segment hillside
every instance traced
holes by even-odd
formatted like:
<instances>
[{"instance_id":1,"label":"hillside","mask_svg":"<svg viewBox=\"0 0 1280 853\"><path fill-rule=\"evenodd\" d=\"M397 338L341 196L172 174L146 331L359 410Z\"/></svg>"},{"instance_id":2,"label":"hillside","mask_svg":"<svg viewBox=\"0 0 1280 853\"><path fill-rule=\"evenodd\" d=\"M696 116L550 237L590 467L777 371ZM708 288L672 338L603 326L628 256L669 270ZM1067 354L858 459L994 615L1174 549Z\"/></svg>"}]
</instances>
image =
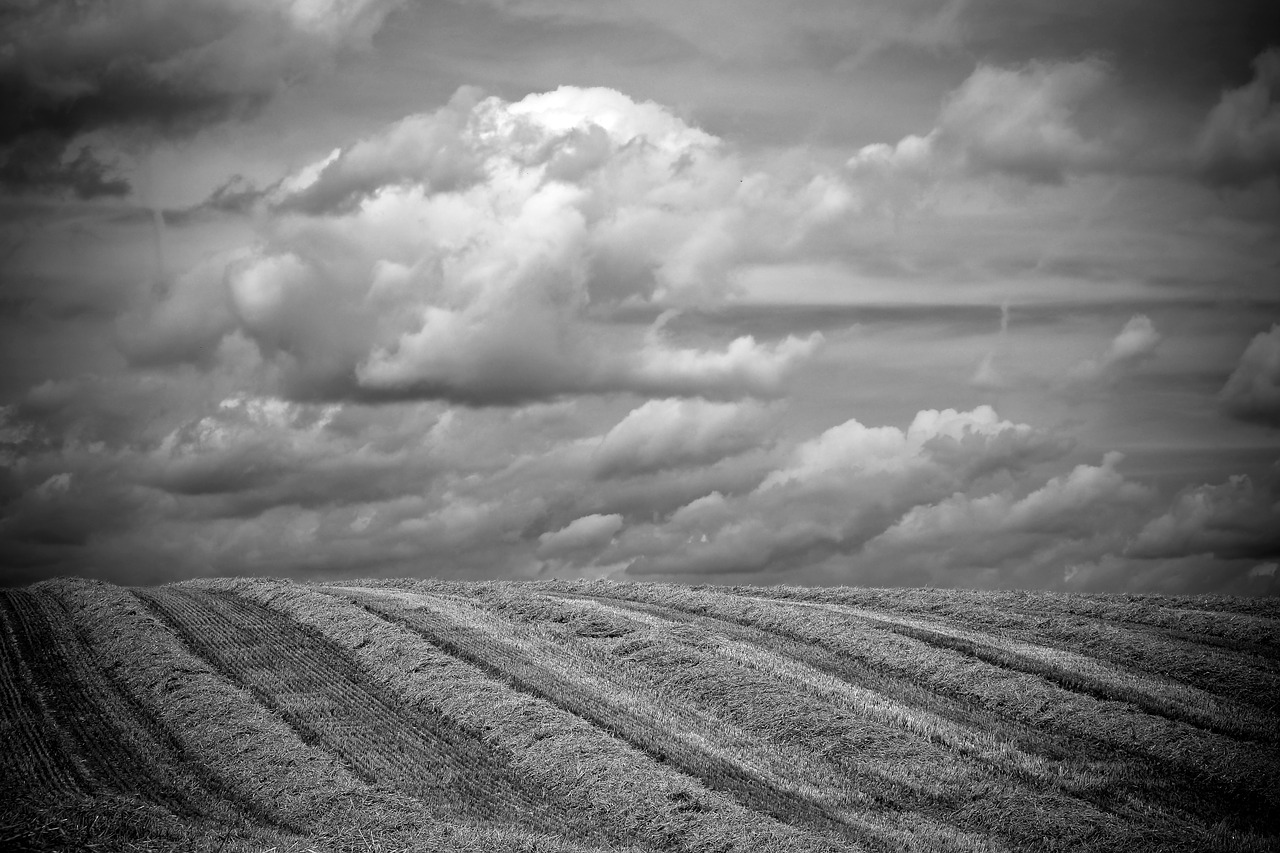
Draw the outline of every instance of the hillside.
<instances>
[{"instance_id":1,"label":"hillside","mask_svg":"<svg viewBox=\"0 0 1280 853\"><path fill-rule=\"evenodd\" d=\"M403 581L326 586L264 580L209 580L135 590L76 579L0 592L0 809L0 849L376 851L415 850L636 851L1265 851L1280 847L1280 604L1267 600L855 589L721 588L555 582L524 584Z\"/></svg>"}]
</instances>

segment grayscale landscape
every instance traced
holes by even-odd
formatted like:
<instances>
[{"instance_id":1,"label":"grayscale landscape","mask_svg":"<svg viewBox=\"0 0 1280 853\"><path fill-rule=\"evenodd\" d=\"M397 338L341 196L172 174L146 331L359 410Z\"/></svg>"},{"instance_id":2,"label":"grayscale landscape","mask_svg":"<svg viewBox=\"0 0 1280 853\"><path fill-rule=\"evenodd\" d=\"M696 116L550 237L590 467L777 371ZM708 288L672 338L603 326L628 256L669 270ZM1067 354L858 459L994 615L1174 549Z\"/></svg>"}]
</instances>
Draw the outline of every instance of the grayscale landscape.
<instances>
[{"instance_id":1,"label":"grayscale landscape","mask_svg":"<svg viewBox=\"0 0 1280 853\"><path fill-rule=\"evenodd\" d=\"M1247 599L777 587L714 588L656 584L391 581L325 585L233 578L133 589L86 581L56 580L1 594L3 680L0 842L6 850L377 851L1176 851L1270 851L1280 842L1280 602Z\"/></svg>"},{"instance_id":2,"label":"grayscale landscape","mask_svg":"<svg viewBox=\"0 0 1280 853\"><path fill-rule=\"evenodd\" d=\"M0 0L0 851L279 853L506 851L1269 853L1280 849L1280 2L1261 0Z\"/></svg>"}]
</instances>

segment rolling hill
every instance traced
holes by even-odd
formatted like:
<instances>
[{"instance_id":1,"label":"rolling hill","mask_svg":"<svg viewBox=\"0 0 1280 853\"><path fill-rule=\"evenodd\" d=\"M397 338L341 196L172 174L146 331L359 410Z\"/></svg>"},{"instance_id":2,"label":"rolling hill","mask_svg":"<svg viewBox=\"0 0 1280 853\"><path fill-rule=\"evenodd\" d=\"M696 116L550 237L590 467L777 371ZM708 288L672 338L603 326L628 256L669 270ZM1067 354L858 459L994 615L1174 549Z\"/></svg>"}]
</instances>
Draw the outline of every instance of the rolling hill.
<instances>
[{"instance_id":1,"label":"rolling hill","mask_svg":"<svg viewBox=\"0 0 1280 853\"><path fill-rule=\"evenodd\" d=\"M322 585L258 579L201 580L145 589L63 578L0 594L0 850L543 851L1263 851L1280 849L1280 600L1003 592L633 585L601 582L475 583L375 581Z\"/></svg>"}]
</instances>

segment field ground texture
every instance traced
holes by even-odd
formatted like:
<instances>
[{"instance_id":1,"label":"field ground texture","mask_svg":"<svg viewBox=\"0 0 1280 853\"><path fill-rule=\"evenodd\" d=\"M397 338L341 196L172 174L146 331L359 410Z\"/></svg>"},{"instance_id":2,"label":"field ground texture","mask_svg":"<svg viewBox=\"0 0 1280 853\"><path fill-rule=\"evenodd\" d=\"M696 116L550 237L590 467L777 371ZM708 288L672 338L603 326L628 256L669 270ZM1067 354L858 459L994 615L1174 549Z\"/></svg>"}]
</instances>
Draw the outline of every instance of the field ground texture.
<instances>
[{"instance_id":1,"label":"field ground texture","mask_svg":"<svg viewBox=\"0 0 1280 853\"><path fill-rule=\"evenodd\" d=\"M1271 851L1280 849L1280 600L917 590L709 587L595 582L477 583L375 581L322 585L260 579L203 580L137 590L66 578L0 594L0 850L362 851L779 851Z\"/></svg>"}]
</instances>

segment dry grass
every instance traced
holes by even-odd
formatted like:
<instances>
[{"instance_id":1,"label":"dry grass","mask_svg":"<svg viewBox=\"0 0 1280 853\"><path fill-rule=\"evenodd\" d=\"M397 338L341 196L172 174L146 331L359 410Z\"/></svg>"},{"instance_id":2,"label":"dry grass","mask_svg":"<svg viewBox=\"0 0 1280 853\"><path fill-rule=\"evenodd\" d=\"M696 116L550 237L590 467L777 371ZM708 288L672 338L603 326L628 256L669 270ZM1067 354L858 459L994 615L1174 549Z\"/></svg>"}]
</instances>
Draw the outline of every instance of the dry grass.
<instances>
[{"instance_id":1,"label":"dry grass","mask_svg":"<svg viewBox=\"0 0 1280 853\"><path fill-rule=\"evenodd\" d=\"M1049 732L1059 745L1076 745L1089 760L1062 762L1061 788L1101 803L1138 799L1128 807L1131 814L1153 809L1174 827L1194 826L1211 814L1221 814L1236 828L1274 832L1276 790L1272 782L1280 765L1274 751L1140 712L1134 705L1077 694L1036 676L993 665L964 654L881 629L843 614L801 605L758 601L748 597L656 585L574 585L565 591L588 592L665 605L780 634L804 644L820 646L857 661L869 669L918 684L939 695L977 704L1016 724Z\"/></svg>"},{"instance_id":2,"label":"dry grass","mask_svg":"<svg viewBox=\"0 0 1280 853\"><path fill-rule=\"evenodd\" d=\"M439 646L352 603L293 586L243 583L234 587L236 592L273 608L317 630L349 652L360 665L412 707L424 707L445 714L511 754L513 765L533 784L566 804L565 824L605 826L615 832L619 843L633 842L652 849L772 851L838 849L837 844L750 811L673 770L555 704L516 689L495 674L444 651Z\"/></svg>"},{"instance_id":3,"label":"dry grass","mask_svg":"<svg viewBox=\"0 0 1280 853\"><path fill-rule=\"evenodd\" d=\"M1253 853L1280 848L1280 754L1274 688L1280 684L1280 605L1232 599L1094 596L913 590L694 588L655 584L380 581L329 587L229 578L134 592L87 581L55 581L0 596L0 849L311 853L684 851L1138 851Z\"/></svg>"}]
</instances>

